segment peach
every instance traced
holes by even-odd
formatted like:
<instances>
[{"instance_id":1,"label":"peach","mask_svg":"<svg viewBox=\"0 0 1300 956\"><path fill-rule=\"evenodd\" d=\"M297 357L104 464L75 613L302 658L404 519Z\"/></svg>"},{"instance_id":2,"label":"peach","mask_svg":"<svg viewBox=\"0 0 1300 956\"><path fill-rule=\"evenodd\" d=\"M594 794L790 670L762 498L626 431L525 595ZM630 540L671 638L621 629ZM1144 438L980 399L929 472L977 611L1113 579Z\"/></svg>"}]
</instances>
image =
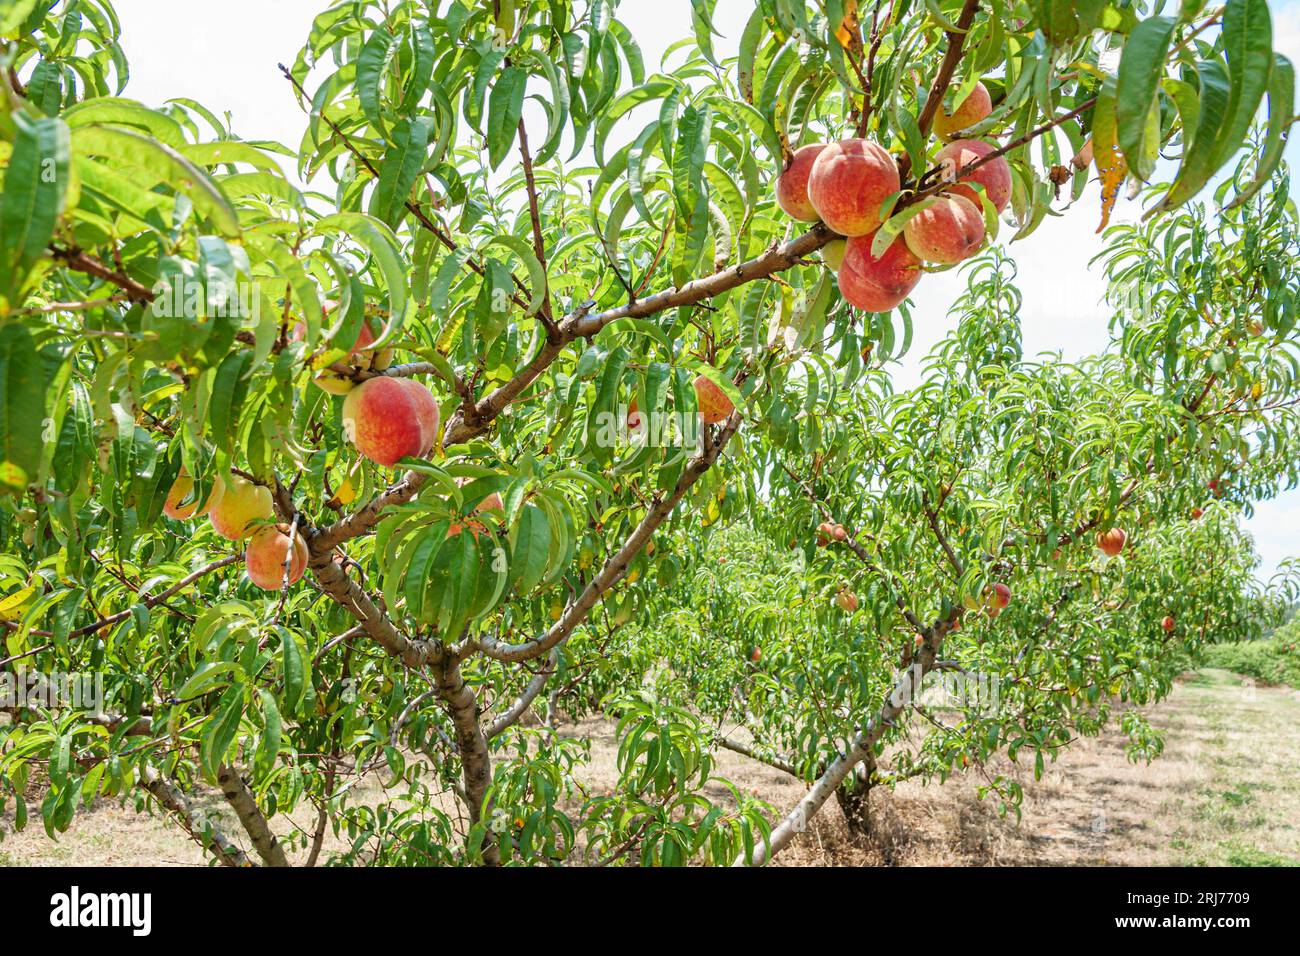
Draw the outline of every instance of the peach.
<instances>
[{"instance_id":1,"label":"peach","mask_svg":"<svg viewBox=\"0 0 1300 956\"><path fill-rule=\"evenodd\" d=\"M1127 534L1120 528L1113 528L1107 531L1099 533L1096 537L1097 547L1109 557L1115 557L1125 548Z\"/></svg>"},{"instance_id":2,"label":"peach","mask_svg":"<svg viewBox=\"0 0 1300 956\"><path fill-rule=\"evenodd\" d=\"M412 379L381 376L367 380L346 395L342 410L345 432L361 454L377 464L390 467L403 457L424 457L435 446L440 416L436 400L426 386Z\"/></svg>"},{"instance_id":3,"label":"peach","mask_svg":"<svg viewBox=\"0 0 1300 956\"><path fill-rule=\"evenodd\" d=\"M1173 617L1166 615L1161 622L1162 629L1167 633L1171 633L1175 628L1175 621Z\"/></svg>"},{"instance_id":4,"label":"peach","mask_svg":"<svg viewBox=\"0 0 1300 956\"><path fill-rule=\"evenodd\" d=\"M207 500L200 509L197 501L190 498L194 491L195 482L183 468L170 488L163 507L163 513L176 520L186 520L196 516L202 517L219 499L221 486L218 481L210 491Z\"/></svg>"},{"instance_id":5,"label":"peach","mask_svg":"<svg viewBox=\"0 0 1300 956\"><path fill-rule=\"evenodd\" d=\"M808 190L809 175L816 159L827 146L824 144L811 144L802 147L794 153L787 166L777 179L776 188L776 196L779 207L794 219L809 222L815 222L820 218L817 211L809 199Z\"/></svg>"},{"instance_id":6,"label":"peach","mask_svg":"<svg viewBox=\"0 0 1300 956\"><path fill-rule=\"evenodd\" d=\"M847 237L861 236L873 232L882 223L881 208L883 201L900 190L900 179L896 162L885 149L878 145L862 139L844 140L824 147L815 160L808 181L808 195L813 206L826 226L835 232Z\"/></svg>"},{"instance_id":7,"label":"peach","mask_svg":"<svg viewBox=\"0 0 1300 956\"><path fill-rule=\"evenodd\" d=\"M367 319L362 326L355 343L349 351L345 361L352 360L361 352L367 353L360 362L353 363L365 370L382 371L391 365L394 353L392 348L387 348L367 352L369 347L376 339L371 320ZM313 380L315 384L331 394L346 395L357 385L354 380L327 369ZM306 330L305 324L299 323L294 328L293 339L300 342L305 336ZM330 311L332 303L327 303L326 312Z\"/></svg>"},{"instance_id":8,"label":"peach","mask_svg":"<svg viewBox=\"0 0 1300 956\"><path fill-rule=\"evenodd\" d=\"M959 182L975 182L983 186L985 193L999 213L1006 207L1011 195L1011 178L1010 169L1005 157L999 156L963 177ZM950 143L938 152L935 159L943 168L944 181L952 181L961 168L994 152L994 147L980 140L962 139ZM977 208L982 208L982 203L976 191L960 184L952 187L951 191L965 196L973 202Z\"/></svg>"},{"instance_id":9,"label":"peach","mask_svg":"<svg viewBox=\"0 0 1300 956\"><path fill-rule=\"evenodd\" d=\"M1011 597L1011 591L1008 585L1000 582L993 585L989 597L990 606L999 610L1003 609L1009 605Z\"/></svg>"},{"instance_id":10,"label":"peach","mask_svg":"<svg viewBox=\"0 0 1300 956\"><path fill-rule=\"evenodd\" d=\"M852 591L847 588L842 588L837 592L834 603L837 607L842 610L849 613L856 611L859 605L857 597Z\"/></svg>"},{"instance_id":11,"label":"peach","mask_svg":"<svg viewBox=\"0 0 1300 956\"><path fill-rule=\"evenodd\" d=\"M289 562L289 585L295 584L303 576L308 560L308 548L302 536L294 533L291 558L290 551L289 525L281 525L259 527L251 537L245 551L245 565L249 579L258 587L267 590L280 590L284 582L285 562Z\"/></svg>"},{"instance_id":12,"label":"peach","mask_svg":"<svg viewBox=\"0 0 1300 956\"><path fill-rule=\"evenodd\" d=\"M218 479L219 494L214 505L209 509L209 520L214 530L221 536L233 541L243 540L256 530L251 526L253 522L269 520L274 516L273 498L270 489L234 475Z\"/></svg>"},{"instance_id":13,"label":"peach","mask_svg":"<svg viewBox=\"0 0 1300 956\"><path fill-rule=\"evenodd\" d=\"M989 116L993 110L989 92L982 82L977 82L974 87L961 103L950 113L941 107L933 119L933 130L940 138L949 139L955 133L979 122Z\"/></svg>"},{"instance_id":14,"label":"peach","mask_svg":"<svg viewBox=\"0 0 1300 956\"><path fill-rule=\"evenodd\" d=\"M824 520L816 529L818 547L826 547L833 541L845 541L848 537L847 530L840 524Z\"/></svg>"},{"instance_id":15,"label":"peach","mask_svg":"<svg viewBox=\"0 0 1300 956\"><path fill-rule=\"evenodd\" d=\"M734 404L726 394L718 385L705 375L700 375L693 382L699 410L705 424L717 424L727 420L735 409Z\"/></svg>"},{"instance_id":16,"label":"peach","mask_svg":"<svg viewBox=\"0 0 1300 956\"><path fill-rule=\"evenodd\" d=\"M901 238L895 240L878 260L870 254L874 234L850 238L846 246L845 257L838 274L838 283L842 296L855 307L873 312L886 312L900 304L918 283L922 274L919 260Z\"/></svg>"},{"instance_id":17,"label":"peach","mask_svg":"<svg viewBox=\"0 0 1300 956\"><path fill-rule=\"evenodd\" d=\"M962 195L941 195L931 204L911 217L904 226L904 239L911 252L924 261L946 264L955 264L975 254L983 244L985 236L985 224L981 209Z\"/></svg>"}]
</instances>

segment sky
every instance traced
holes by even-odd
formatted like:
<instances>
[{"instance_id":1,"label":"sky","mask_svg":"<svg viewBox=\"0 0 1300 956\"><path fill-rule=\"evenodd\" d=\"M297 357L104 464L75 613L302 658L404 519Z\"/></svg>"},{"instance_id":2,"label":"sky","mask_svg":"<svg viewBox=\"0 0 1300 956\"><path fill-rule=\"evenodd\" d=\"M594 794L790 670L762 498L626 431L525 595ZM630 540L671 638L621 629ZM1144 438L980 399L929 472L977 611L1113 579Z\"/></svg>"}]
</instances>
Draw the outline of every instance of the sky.
<instances>
[{"instance_id":1,"label":"sky","mask_svg":"<svg viewBox=\"0 0 1300 956\"><path fill-rule=\"evenodd\" d=\"M246 139L274 139L296 148L304 128L304 117L276 63L291 64L308 33L312 17L327 6L326 0L224 0L217 14L205 0L116 0L132 76L125 94L155 107L172 97L192 97L219 114L230 113L236 133ZM1021 315L1025 353L1060 352L1067 362L1107 347L1109 312L1103 306L1104 281L1087 263L1101 247L1095 231L1100 213L1095 184L1060 218L1049 218L1029 238L1005 247L1018 266L1017 284L1023 295ZM894 376L900 388L915 382L921 357L957 322L947 311L959 293L961 274L955 270L926 278L913 295L914 345ZM1258 505L1247 525L1262 559L1258 575L1265 582L1283 559L1300 553L1300 492L1300 488ZM690 0L624 0L618 12L642 48L650 72L669 44L691 34ZM1300 65L1300 0L1269 0L1274 22L1274 46ZM722 36L714 40L719 56L733 55L753 0L718 0L714 21ZM1113 220L1132 220L1138 213L1137 204L1121 201ZM1300 136L1287 149L1293 166L1300 157Z\"/></svg>"}]
</instances>

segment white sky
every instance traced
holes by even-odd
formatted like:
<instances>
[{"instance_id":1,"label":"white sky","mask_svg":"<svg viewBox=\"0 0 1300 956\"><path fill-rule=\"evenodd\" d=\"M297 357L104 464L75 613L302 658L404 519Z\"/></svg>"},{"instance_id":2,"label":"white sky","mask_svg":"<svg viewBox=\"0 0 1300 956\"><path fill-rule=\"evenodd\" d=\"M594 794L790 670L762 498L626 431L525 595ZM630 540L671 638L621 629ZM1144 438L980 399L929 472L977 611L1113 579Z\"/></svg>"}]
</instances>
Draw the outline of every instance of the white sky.
<instances>
[{"instance_id":1,"label":"white sky","mask_svg":"<svg viewBox=\"0 0 1300 956\"><path fill-rule=\"evenodd\" d=\"M312 17L326 6L325 0L224 0L217 16L204 0L115 0L123 24L123 42L132 70L126 95L155 106L174 96L192 97L219 114L230 112L236 133L247 139L274 139L296 148L304 128L304 118L276 64L290 65L306 38ZM1031 237L1007 247L1019 266L1018 285L1024 298L1021 316L1026 355L1059 350L1067 360L1102 350L1108 342L1108 313L1100 306L1104 285L1097 271L1088 269L1088 260L1101 248L1095 232L1099 213L1094 188L1061 218L1048 218ZM914 346L895 378L903 386L915 381L918 360L956 323L946 313L957 294L960 275L955 271L928 277L913 294ZM618 13L641 45L650 73L668 44L691 34L689 0L624 0ZM1281 560L1300 552L1300 489L1258 506L1255 516L1246 522L1262 559L1259 576L1266 581ZM1300 0L1269 0L1274 16L1275 46L1300 65ZM719 0L714 20L723 37L714 41L719 56L733 55L753 0ZM1136 211L1122 202L1116 218L1131 218ZM1294 166L1300 150L1293 141L1287 156Z\"/></svg>"}]
</instances>

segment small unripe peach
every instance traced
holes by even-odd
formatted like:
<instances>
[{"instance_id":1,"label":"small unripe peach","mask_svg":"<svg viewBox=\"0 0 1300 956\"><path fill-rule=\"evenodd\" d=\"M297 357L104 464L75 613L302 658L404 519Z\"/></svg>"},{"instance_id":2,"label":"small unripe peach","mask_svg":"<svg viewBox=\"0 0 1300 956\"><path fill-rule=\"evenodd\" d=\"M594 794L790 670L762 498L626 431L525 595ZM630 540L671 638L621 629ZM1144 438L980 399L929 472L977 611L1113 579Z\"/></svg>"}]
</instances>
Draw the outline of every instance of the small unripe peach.
<instances>
[{"instance_id":1,"label":"small unripe peach","mask_svg":"<svg viewBox=\"0 0 1300 956\"><path fill-rule=\"evenodd\" d=\"M916 286L922 275L920 260L915 256L902 239L895 239L878 259L872 256L871 250L873 235L852 237L847 243L844 259L838 274L838 283L842 295L852 306L872 312L886 312L900 304Z\"/></svg>"},{"instance_id":2,"label":"small unripe peach","mask_svg":"<svg viewBox=\"0 0 1300 956\"><path fill-rule=\"evenodd\" d=\"M1113 528L1107 531L1099 533L1096 537L1097 547L1109 557L1114 557L1121 553L1125 546L1127 534L1120 528Z\"/></svg>"},{"instance_id":3,"label":"small unripe peach","mask_svg":"<svg viewBox=\"0 0 1300 956\"><path fill-rule=\"evenodd\" d=\"M308 548L301 535L295 534L292 543L292 557L290 557L289 525L262 526L255 531L250 539L245 552L245 563L248 576L255 585L266 590L278 590L283 586L286 560L289 562L289 585L295 584L301 578L308 562Z\"/></svg>"},{"instance_id":4,"label":"small unripe peach","mask_svg":"<svg viewBox=\"0 0 1300 956\"><path fill-rule=\"evenodd\" d=\"M977 206L963 195L947 194L938 197L924 209L912 216L904 226L904 237L909 250L922 260L943 264L953 264L963 261L978 252L985 240L985 226L983 214Z\"/></svg>"},{"instance_id":5,"label":"small unripe peach","mask_svg":"<svg viewBox=\"0 0 1300 956\"><path fill-rule=\"evenodd\" d=\"M367 380L346 395L342 411L346 434L364 457L389 468L403 457L424 457L435 445L439 420L438 407L433 395L424 385L412 379L383 376Z\"/></svg>"},{"instance_id":6,"label":"small unripe peach","mask_svg":"<svg viewBox=\"0 0 1300 956\"><path fill-rule=\"evenodd\" d=\"M723 390L718 385L705 375L700 375L693 382L699 410L705 424L717 424L727 420L734 410L734 405Z\"/></svg>"},{"instance_id":7,"label":"small unripe peach","mask_svg":"<svg viewBox=\"0 0 1300 956\"><path fill-rule=\"evenodd\" d=\"M826 144L811 144L802 147L794 153L789 163L777 179L776 188L776 196L778 204L788 215L795 219L808 222L815 222L820 218L809 198L808 191L809 176L814 163L820 153L826 148Z\"/></svg>"},{"instance_id":8,"label":"small unripe peach","mask_svg":"<svg viewBox=\"0 0 1300 956\"><path fill-rule=\"evenodd\" d=\"M849 613L856 611L859 605L856 595L850 590L846 588L841 588L837 593L835 597L835 605L840 609Z\"/></svg>"},{"instance_id":9,"label":"small unripe peach","mask_svg":"<svg viewBox=\"0 0 1300 956\"><path fill-rule=\"evenodd\" d=\"M993 112L990 94L982 82L977 82L974 87L961 103L956 105L951 114L941 107L933 118L933 132L944 139L950 139L954 133L976 124L989 116Z\"/></svg>"},{"instance_id":10,"label":"small unripe peach","mask_svg":"<svg viewBox=\"0 0 1300 956\"><path fill-rule=\"evenodd\" d=\"M898 168L892 156L881 146L862 139L852 139L828 145L817 156L809 176L808 194L813 206L826 226L835 232L846 237L863 236L877 229L882 221L882 203L901 189Z\"/></svg>"},{"instance_id":11,"label":"small unripe peach","mask_svg":"<svg viewBox=\"0 0 1300 956\"><path fill-rule=\"evenodd\" d=\"M969 182L979 183L998 212L1002 211L1010 200L1012 183L1010 169L1005 157L1000 156L991 160L960 179L957 184L951 187L950 191L964 195L974 203L978 209L983 207L978 192L960 183ZM938 152L935 159L944 169L944 179L949 182L963 168L995 151L995 147L980 140L964 139L952 142Z\"/></svg>"},{"instance_id":12,"label":"small unripe peach","mask_svg":"<svg viewBox=\"0 0 1300 956\"><path fill-rule=\"evenodd\" d=\"M218 480L220 491L208 514L213 529L221 536L233 541L243 540L255 530L254 522L271 520L274 515L273 499L269 489L238 476L232 475Z\"/></svg>"},{"instance_id":13,"label":"small unripe peach","mask_svg":"<svg viewBox=\"0 0 1300 956\"><path fill-rule=\"evenodd\" d=\"M823 247L822 252L824 261L833 271L838 271L843 261L845 252L846 241L842 239L838 239L830 241Z\"/></svg>"}]
</instances>

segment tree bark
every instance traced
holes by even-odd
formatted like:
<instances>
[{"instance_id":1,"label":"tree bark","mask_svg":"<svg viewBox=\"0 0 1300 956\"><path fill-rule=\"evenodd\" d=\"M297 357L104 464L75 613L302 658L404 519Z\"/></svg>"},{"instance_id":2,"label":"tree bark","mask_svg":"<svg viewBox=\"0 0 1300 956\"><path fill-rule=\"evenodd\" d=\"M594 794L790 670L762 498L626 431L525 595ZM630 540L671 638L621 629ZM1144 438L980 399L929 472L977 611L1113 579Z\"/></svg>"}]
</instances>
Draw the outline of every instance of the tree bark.
<instances>
[{"instance_id":1,"label":"tree bark","mask_svg":"<svg viewBox=\"0 0 1300 956\"><path fill-rule=\"evenodd\" d=\"M455 742L462 764L462 771L467 808L472 823L490 823L493 807L488 796L492 781L492 772L488 738L482 727L477 697L464 680L458 664L450 664L439 682L439 695L448 707L455 731ZM500 866L500 854L494 833L486 826L482 849L484 864L491 866Z\"/></svg>"},{"instance_id":2,"label":"tree bark","mask_svg":"<svg viewBox=\"0 0 1300 956\"><path fill-rule=\"evenodd\" d=\"M283 850L256 801L236 769L223 764L218 771L218 783L223 795L239 819L241 824L252 840L258 854L266 865L272 867L289 867L288 862Z\"/></svg>"}]
</instances>

